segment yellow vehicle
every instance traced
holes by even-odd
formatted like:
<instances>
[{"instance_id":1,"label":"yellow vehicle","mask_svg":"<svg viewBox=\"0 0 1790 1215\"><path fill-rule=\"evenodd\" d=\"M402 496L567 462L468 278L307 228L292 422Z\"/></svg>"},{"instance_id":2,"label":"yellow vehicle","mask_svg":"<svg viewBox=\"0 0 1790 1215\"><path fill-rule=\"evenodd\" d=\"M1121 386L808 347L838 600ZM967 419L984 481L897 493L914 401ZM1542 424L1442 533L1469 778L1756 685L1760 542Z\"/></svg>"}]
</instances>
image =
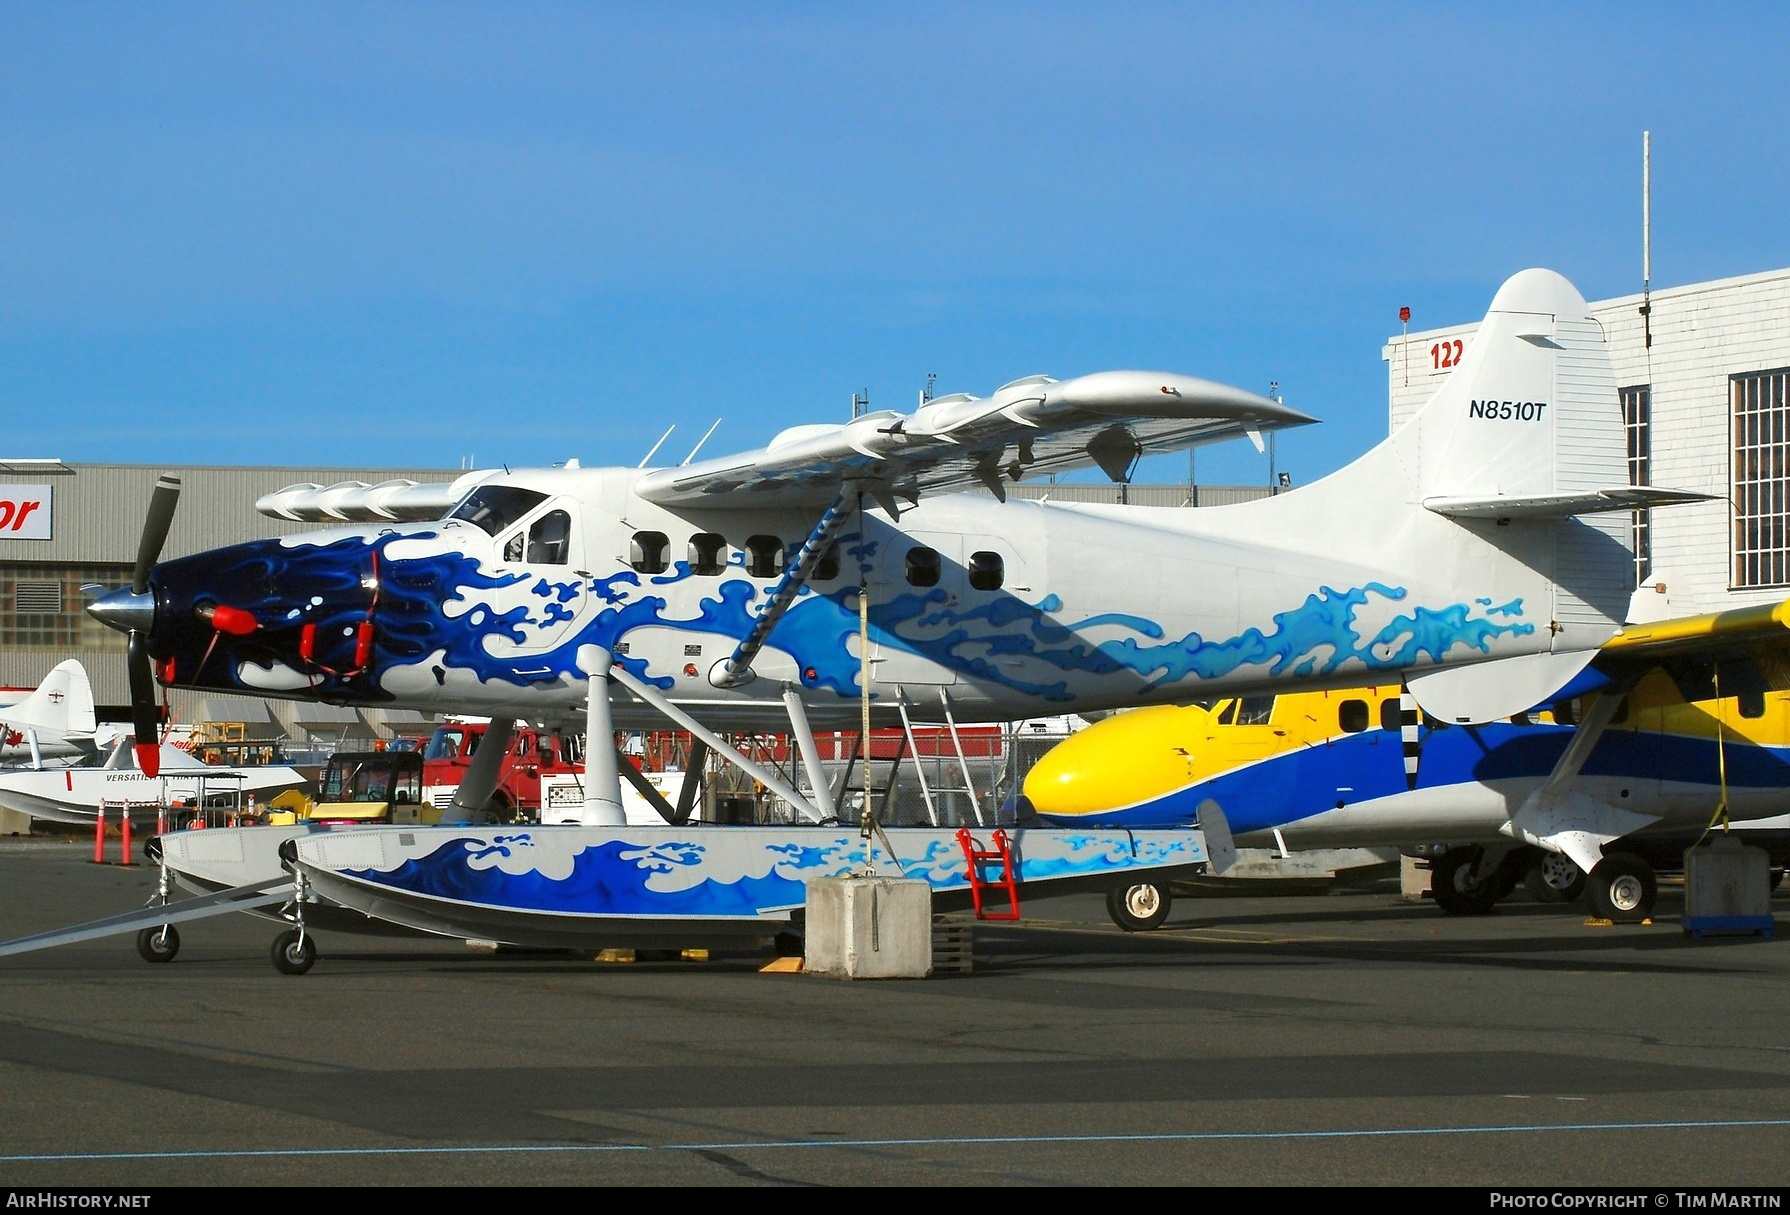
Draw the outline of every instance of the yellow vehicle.
<instances>
[{"instance_id":1,"label":"yellow vehicle","mask_svg":"<svg viewBox=\"0 0 1790 1215\"><path fill-rule=\"evenodd\" d=\"M415 751L379 751L375 752L339 752L331 758L323 774L316 799L278 798L270 808L270 824L289 824L300 821L334 824L378 823L403 824L434 823L440 812L422 801L422 755Z\"/></svg>"}]
</instances>

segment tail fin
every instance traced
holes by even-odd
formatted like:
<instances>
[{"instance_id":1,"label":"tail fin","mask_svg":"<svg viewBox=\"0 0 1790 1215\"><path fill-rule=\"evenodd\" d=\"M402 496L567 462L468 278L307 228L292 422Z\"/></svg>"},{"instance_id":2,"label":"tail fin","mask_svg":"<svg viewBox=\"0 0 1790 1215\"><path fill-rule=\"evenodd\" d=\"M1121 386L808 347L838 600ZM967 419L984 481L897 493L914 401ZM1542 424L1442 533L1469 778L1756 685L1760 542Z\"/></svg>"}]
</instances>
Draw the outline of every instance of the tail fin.
<instances>
[{"instance_id":1,"label":"tail fin","mask_svg":"<svg viewBox=\"0 0 1790 1215\"><path fill-rule=\"evenodd\" d=\"M92 688L83 666L77 660L69 660L55 666L31 695L16 704L0 711L0 722L15 730L34 730L66 736L91 736L97 728Z\"/></svg>"},{"instance_id":2,"label":"tail fin","mask_svg":"<svg viewBox=\"0 0 1790 1215\"><path fill-rule=\"evenodd\" d=\"M1409 691L1426 711L1447 721L1486 721L1531 708L1567 684L1624 622L1634 580L1629 517L1633 506L1703 497L1628 486L1626 434L1618 391L1601 327L1576 289L1555 272L1530 268L1506 281L1447 381L1419 411L1375 450L1338 472L1291 495L1280 522L1305 537L1302 545L1383 575L1409 615L1403 648L1389 647L1383 666L1407 670Z\"/></svg>"}]
</instances>

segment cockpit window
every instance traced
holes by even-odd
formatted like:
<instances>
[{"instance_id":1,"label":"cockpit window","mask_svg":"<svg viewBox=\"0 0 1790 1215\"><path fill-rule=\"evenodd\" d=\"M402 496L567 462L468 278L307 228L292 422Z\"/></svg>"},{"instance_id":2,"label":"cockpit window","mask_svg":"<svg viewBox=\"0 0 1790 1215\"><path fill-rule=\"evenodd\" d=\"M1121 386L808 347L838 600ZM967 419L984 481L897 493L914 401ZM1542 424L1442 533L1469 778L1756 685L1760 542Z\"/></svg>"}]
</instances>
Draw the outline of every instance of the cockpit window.
<instances>
[{"instance_id":1,"label":"cockpit window","mask_svg":"<svg viewBox=\"0 0 1790 1215\"><path fill-rule=\"evenodd\" d=\"M529 532L527 559L530 564L568 564L570 521L568 513L562 510L553 510L544 515L533 524Z\"/></svg>"},{"instance_id":2,"label":"cockpit window","mask_svg":"<svg viewBox=\"0 0 1790 1215\"><path fill-rule=\"evenodd\" d=\"M1242 725L1269 725L1275 701L1275 696L1257 696L1241 698L1235 724Z\"/></svg>"},{"instance_id":3,"label":"cockpit window","mask_svg":"<svg viewBox=\"0 0 1790 1215\"><path fill-rule=\"evenodd\" d=\"M544 493L506 485L486 485L474 488L447 517L473 523L489 534L495 536L520 519L547 497Z\"/></svg>"}]
</instances>

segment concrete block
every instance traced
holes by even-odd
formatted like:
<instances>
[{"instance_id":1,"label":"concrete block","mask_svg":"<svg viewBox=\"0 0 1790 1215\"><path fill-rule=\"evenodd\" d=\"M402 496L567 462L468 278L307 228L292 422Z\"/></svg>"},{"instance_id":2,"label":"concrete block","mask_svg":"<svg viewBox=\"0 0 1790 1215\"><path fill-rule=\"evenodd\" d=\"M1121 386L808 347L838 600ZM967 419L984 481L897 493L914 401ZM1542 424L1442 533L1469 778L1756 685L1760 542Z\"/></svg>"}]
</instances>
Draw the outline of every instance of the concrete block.
<instances>
[{"instance_id":1,"label":"concrete block","mask_svg":"<svg viewBox=\"0 0 1790 1215\"><path fill-rule=\"evenodd\" d=\"M29 815L14 810L0 810L0 835L11 835L15 834L23 836L31 834L31 819Z\"/></svg>"},{"instance_id":2,"label":"concrete block","mask_svg":"<svg viewBox=\"0 0 1790 1215\"><path fill-rule=\"evenodd\" d=\"M1769 856L1765 850L1745 845L1726 833L1709 843L1684 852L1685 882L1685 912L1681 923L1685 931L1697 936L1707 932L1770 932L1773 924L1770 906Z\"/></svg>"},{"instance_id":3,"label":"concrete block","mask_svg":"<svg viewBox=\"0 0 1790 1215\"><path fill-rule=\"evenodd\" d=\"M1427 862L1408 856L1401 856L1401 895L1408 900L1421 900L1431 887L1431 876Z\"/></svg>"},{"instance_id":4,"label":"concrete block","mask_svg":"<svg viewBox=\"0 0 1790 1215\"><path fill-rule=\"evenodd\" d=\"M804 973L847 979L926 977L932 970L932 914L930 885L922 880L876 877L821 878L807 884Z\"/></svg>"}]
</instances>

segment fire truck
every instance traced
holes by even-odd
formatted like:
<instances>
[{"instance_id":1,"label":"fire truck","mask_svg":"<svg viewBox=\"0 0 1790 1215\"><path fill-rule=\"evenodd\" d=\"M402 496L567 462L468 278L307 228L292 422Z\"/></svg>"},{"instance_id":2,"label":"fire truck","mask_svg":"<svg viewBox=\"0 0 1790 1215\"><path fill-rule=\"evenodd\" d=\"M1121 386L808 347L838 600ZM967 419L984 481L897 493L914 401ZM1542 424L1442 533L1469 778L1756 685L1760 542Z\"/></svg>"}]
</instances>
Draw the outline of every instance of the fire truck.
<instances>
[{"instance_id":1,"label":"fire truck","mask_svg":"<svg viewBox=\"0 0 1790 1215\"><path fill-rule=\"evenodd\" d=\"M519 723L514 730L489 807L500 821L539 821L544 777L572 776L581 772L580 737L556 735ZM485 734L488 724L481 720L450 719L436 729L423 752L423 796L439 811L450 805Z\"/></svg>"}]
</instances>

